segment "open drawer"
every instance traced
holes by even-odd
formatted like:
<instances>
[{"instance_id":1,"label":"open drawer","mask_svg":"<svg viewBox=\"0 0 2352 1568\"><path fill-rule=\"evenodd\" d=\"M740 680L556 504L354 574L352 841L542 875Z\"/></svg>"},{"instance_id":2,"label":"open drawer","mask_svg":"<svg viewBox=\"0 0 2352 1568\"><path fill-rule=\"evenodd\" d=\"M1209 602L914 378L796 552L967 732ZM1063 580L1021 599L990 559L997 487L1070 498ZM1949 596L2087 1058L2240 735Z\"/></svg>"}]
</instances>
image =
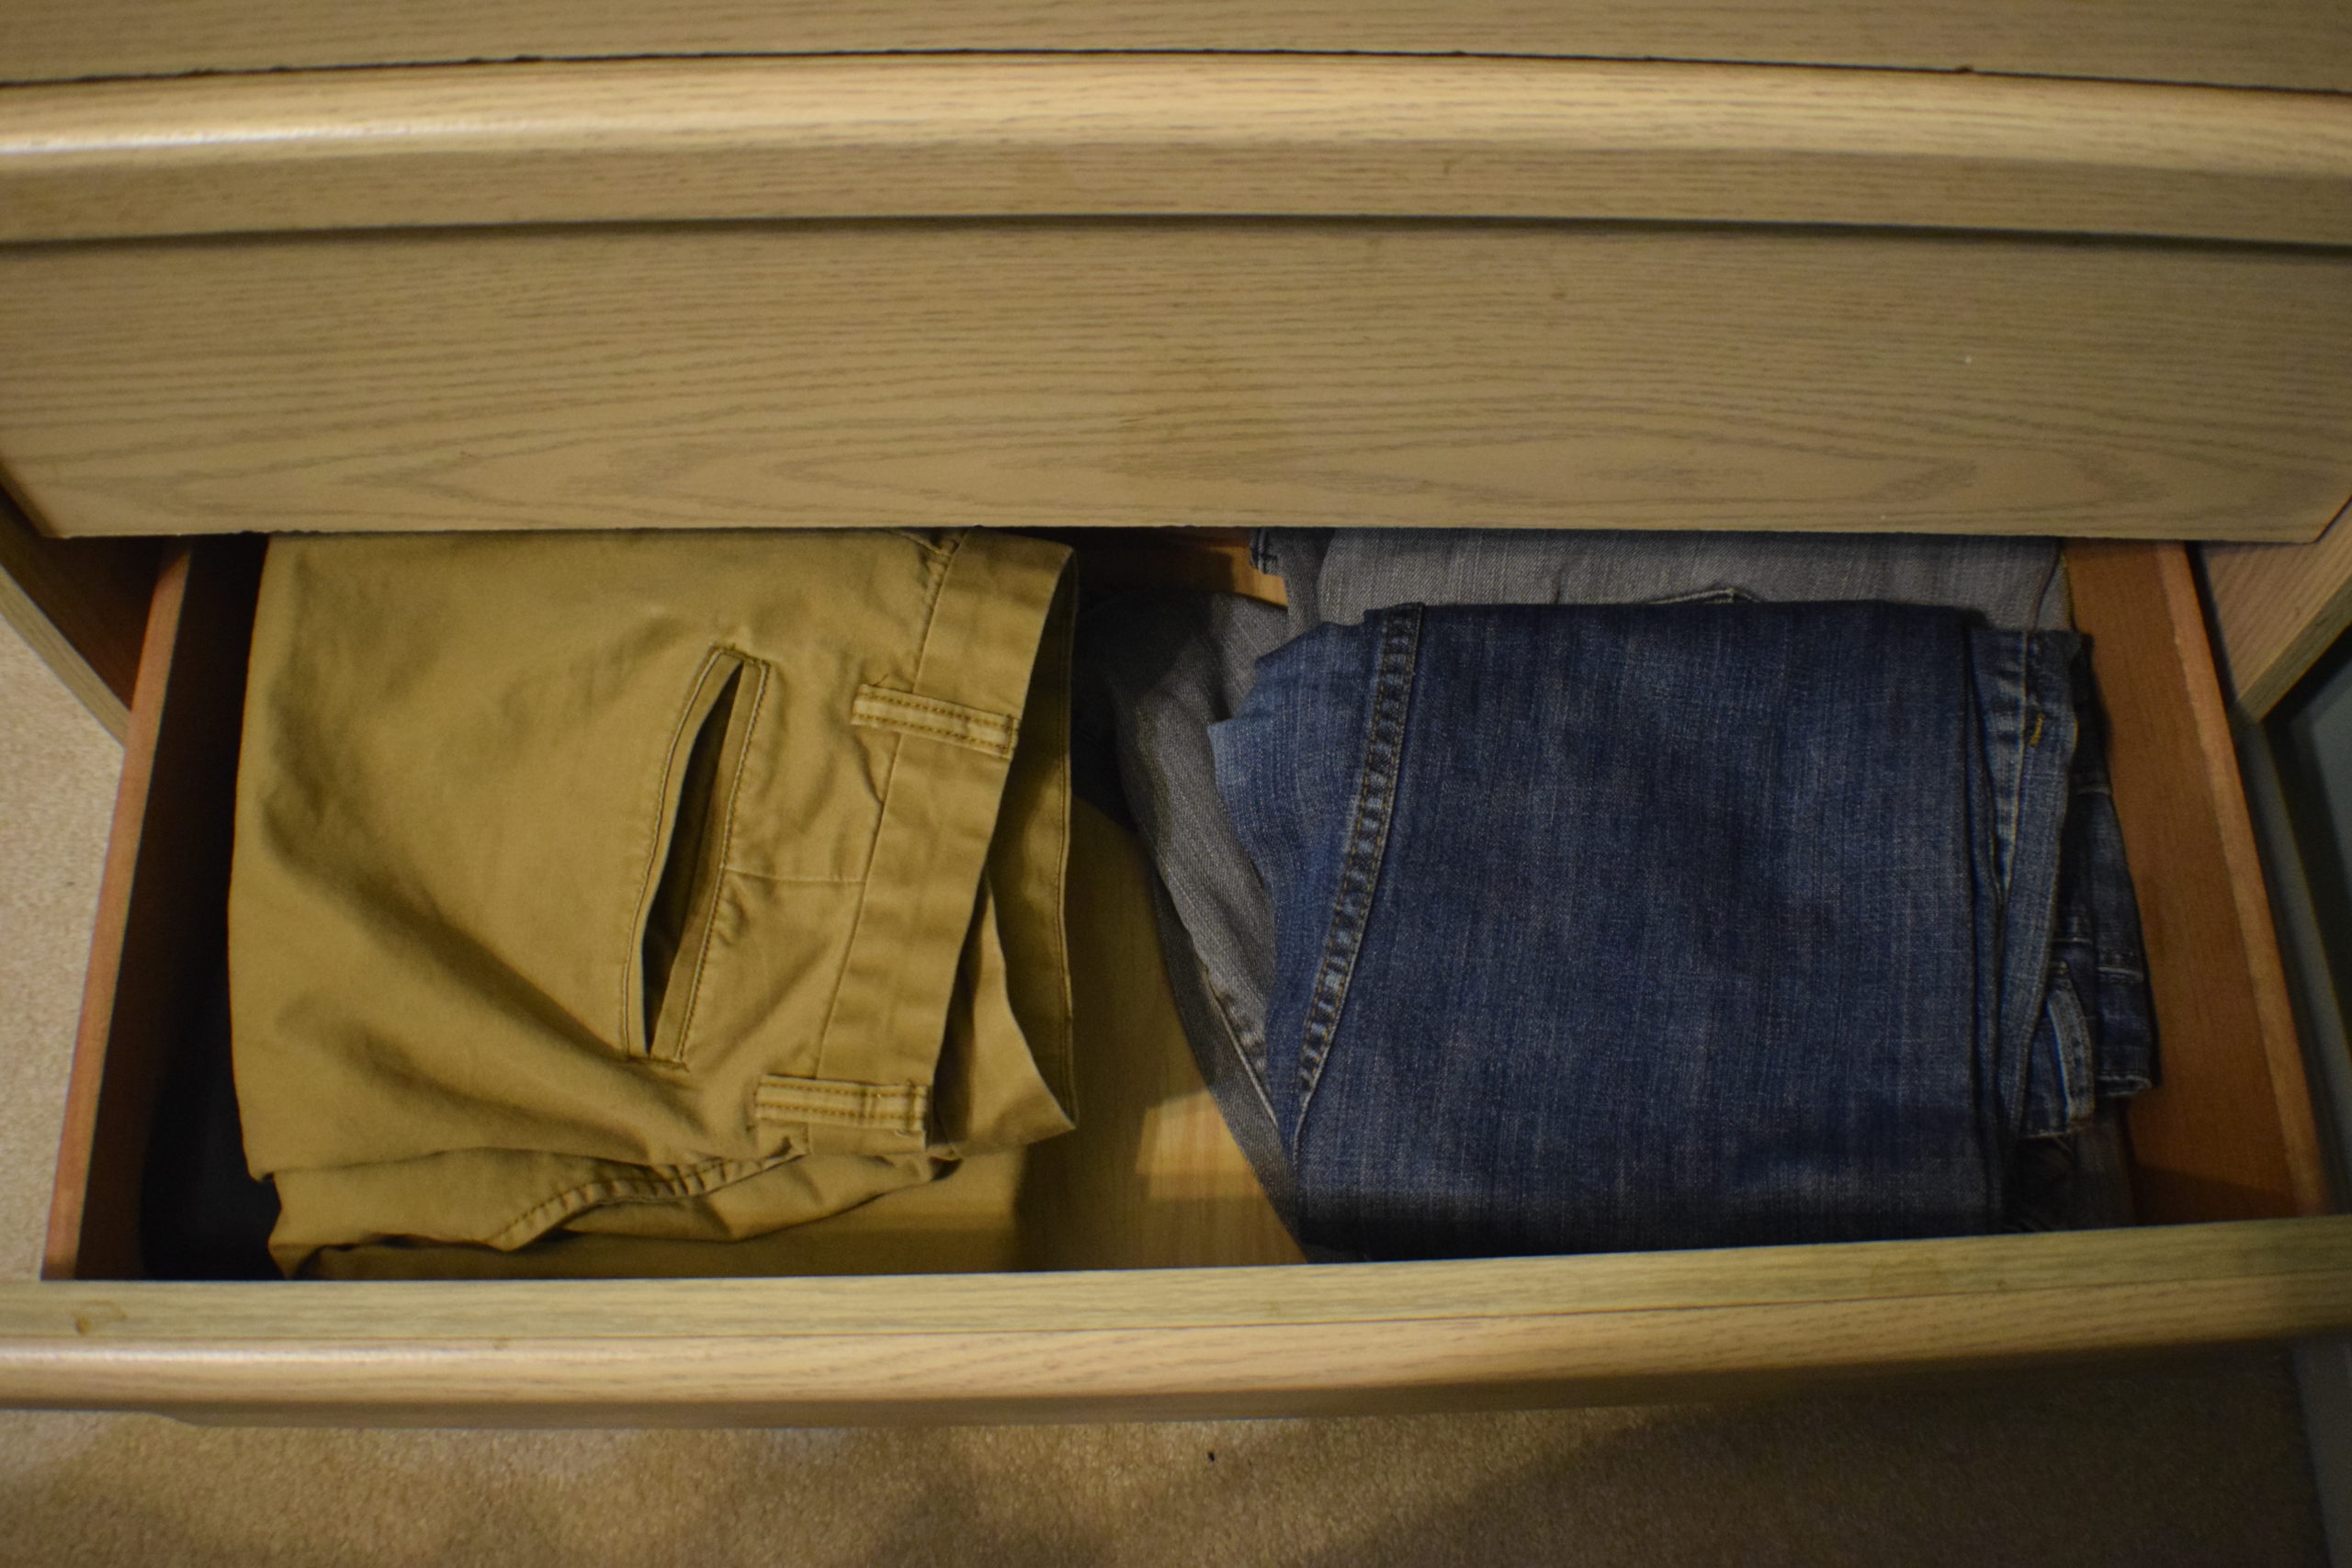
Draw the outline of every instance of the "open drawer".
<instances>
[{"instance_id":1,"label":"open drawer","mask_svg":"<svg viewBox=\"0 0 2352 1568\"><path fill-rule=\"evenodd\" d=\"M2181 546L2097 542L2069 547L2078 622L2090 633L2111 723L2117 801L2139 886L2165 1057L2165 1082L2131 1109L2141 1227L2109 1231L1720 1251L1344 1266L1299 1266L1182 1057L1136 889L1136 859L1106 824L1080 836L1073 887L1087 1127L1032 1156L1009 1258L1019 1271L706 1280L407 1283L180 1282L141 1280L141 1162L156 1121L184 1113L168 1084L220 973L238 720L258 552L247 539L187 546L164 571L148 628L73 1082L45 1282L0 1286L0 1404L140 1409L239 1420L782 1423L1329 1413L1650 1397L1849 1374L2288 1337L2352 1325L2352 1217L2323 1217L2329 1205L2298 1047L2192 577Z\"/></svg>"}]
</instances>

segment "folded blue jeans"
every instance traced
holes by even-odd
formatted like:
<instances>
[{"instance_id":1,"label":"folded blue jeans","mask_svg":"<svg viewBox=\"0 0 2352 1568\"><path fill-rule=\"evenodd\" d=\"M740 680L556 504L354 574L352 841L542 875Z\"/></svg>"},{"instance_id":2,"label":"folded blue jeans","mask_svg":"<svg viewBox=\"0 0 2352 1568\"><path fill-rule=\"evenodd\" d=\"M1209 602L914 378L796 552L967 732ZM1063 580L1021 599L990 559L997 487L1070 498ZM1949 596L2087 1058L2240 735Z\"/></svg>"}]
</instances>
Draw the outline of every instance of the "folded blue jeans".
<instances>
[{"instance_id":1,"label":"folded blue jeans","mask_svg":"<svg viewBox=\"0 0 2352 1568\"><path fill-rule=\"evenodd\" d=\"M1264 1059L1275 1130L1289 1158L1301 1240L1330 1255L1394 1258L1632 1249L1962 1234L2002 1227L2014 1147L2027 1133L2058 860L2073 782L2072 636L1989 631L1954 610L1886 604L1772 604L1735 601L1679 605L1394 607L1309 632L1263 660L1240 711L1210 731L1220 794L1269 894L1276 941Z\"/></svg>"},{"instance_id":2,"label":"folded blue jeans","mask_svg":"<svg viewBox=\"0 0 2352 1568\"><path fill-rule=\"evenodd\" d=\"M1220 594L1133 592L1092 598L1080 622L1079 729L1093 727L1115 763L1093 793L1106 808L1128 812L1158 870L1159 921L1171 987L1197 1059L1228 1124L1288 1219L1292 1174L1268 1084L1266 998L1272 984L1272 916L1264 890L1216 795L1208 728L1240 709L1261 660L1297 632L1408 600L1481 604L1740 599L1879 599L1956 605L1995 628L2064 628L2068 623L2062 558L2051 540L1749 534L1670 535L1592 531L1261 530L1256 537L1258 565L1285 577L1290 610ZM2110 1103L2090 1114L2094 1097L2132 1092L2153 1075L2153 1048L2136 917L2099 752L2086 657L2075 657L2074 716L2086 728L2060 851L2052 941L2075 933L2075 946L2053 951L2044 1019L2030 1055L2009 1052L2008 1096L2028 1100L2007 1224L2030 1229L2128 1221L2119 1121ZM2053 690L2062 642L2043 641L2025 685L2027 645L1976 637L1980 685L2013 685L1984 705L1988 756L2010 747L1996 830L2030 829L2025 854L1996 849L1996 870L2014 887L2021 863L2046 902L2052 749L2035 748L2032 769L2016 743L2037 731L2054 746L2068 726L2064 689ZM2030 987L2031 967L2010 965L2013 1006ZM2099 1084L2086 1097L2082 1072L2094 1062Z\"/></svg>"}]
</instances>

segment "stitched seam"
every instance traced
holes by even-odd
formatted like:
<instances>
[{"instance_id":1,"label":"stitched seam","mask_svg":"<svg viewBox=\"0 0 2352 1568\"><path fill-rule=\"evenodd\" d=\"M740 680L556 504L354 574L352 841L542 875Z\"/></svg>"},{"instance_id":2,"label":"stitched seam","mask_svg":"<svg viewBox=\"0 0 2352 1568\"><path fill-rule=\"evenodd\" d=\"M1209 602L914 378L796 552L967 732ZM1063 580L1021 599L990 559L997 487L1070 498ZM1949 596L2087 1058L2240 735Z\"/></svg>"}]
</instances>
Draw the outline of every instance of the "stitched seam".
<instances>
[{"instance_id":1,"label":"stitched seam","mask_svg":"<svg viewBox=\"0 0 2352 1568\"><path fill-rule=\"evenodd\" d=\"M852 722L865 727L897 728L970 747L999 758L1008 757L1012 751L1011 733L976 724L960 725L953 722L895 716L876 716L869 713L854 713Z\"/></svg>"},{"instance_id":2,"label":"stitched seam","mask_svg":"<svg viewBox=\"0 0 2352 1568\"><path fill-rule=\"evenodd\" d=\"M2097 1097L2096 1074L2091 1065L2088 1019L2072 982L2071 970L2061 961L2046 993L2045 1007L2055 1043L2061 1101L2067 1120L2063 1132L2080 1126L2086 1119Z\"/></svg>"},{"instance_id":3,"label":"stitched seam","mask_svg":"<svg viewBox=\"0 0 2352 1568\"><path fill-rule=\"evenodd\" d=\"M889 708L914 708L956 719L1009 730L1015 727L1012 716L871 683L860 687L857 700L861 704L868 702Z\"/></svg>"},{"instance_id":4,"label":"stitched seam","mask_svg":"<svg viewBox=\"0 0 2352 1568\"><path fill-rule=\"evenodd\" d=\"M750 1162L718 1158L682 1168L675 1176L603 1177L562 1191L533 1206L487 1239L485 1245L501 1246L520 1231L525 1241L593 1207L606 1201L646 1201L699 1196L800 1157L795 1153Z\"/></svg>"},{"instance_id":5,"label":"stitched seam","mask_svg":"<svg viewBox=\"0 0 2352 1568\"><path fill-rule=\"evenodd\" d=\"M823 1076L827 1047L847 977L857 959L871 897L875 861L890 821L899 745L894 740L881 784L881 796L866 851L865 875L859 879L859 894L850 930L819 1032L814 1052L816 1076ZM965 536L959 533L935 554L936 569L929 584L923 610L923 624L915 656L915 682L921 683L939 609L961 552Z\"/></svg>"},{"instance_id":6,"label":"stitched seam","mask_svg":"<svg viewBox=\"0 0 2352 1568\"><path fill-rule=\"evenodd\" d=\"M1343 1013L1381 873L1402 763L1403 741L1416 669L1423 608L1409 604L1385 612L1359 789L1324 952L1310 994L1300 1061L1301 1097L1292 1152L1295 1159L1309 1110Z\"/></svg>"},{"instance_id":7,"label":"stitched seam","mask_svg":"<svg viewBox=\"0 0 2352 1568\"><path fill-rule=\"evenodd\" d=\"M676 768L680 745L715 666L728 652L715 646L705 657L674 723L672 738L655 778L645 865L637 899L628 915L624 933L625 959L621 974L616 1041L626 1054L636 1029L644 1028L644 1055L652 1055L652 1029L642 1021L642 1007L636 1009L639 1023L632 1025L631 992L633 985L641 985L643 963L642 929L664 849L663 817L669 784Z\"/></svg>"},{"instance_id":8,"label":"stitched seam","mask_svg":"<svg viewBox=\"0 0 2352 1568\"><path fill-rule=\"evenodd\" d=\"M825 1052L848 975L856 961L872 894L875 862L889 818L891 799L901 738L894 737L880 803L866 852L865 874L857 879L858 892L848 940L836 972L823 1021L817 1035L814 1067L821 1077L825 1064Z\"/></svg>"},{"instance_id":9,"label":"stitched seam","mask_svg":"<svg viewBox=\"0 0 2352 1568\"><path fill-rule=\"evenodd\" d=\"M864 728L887 728L962 746L998 760L1009 759L1012 749L1009 740L996 740L975 735L972 731L896 718L878 721L862 715L854 715L853 723Z\"/></svg>"},{"instance_id":10,"label":"stitched seam","mask_svg":"<svg viewBox=\"0 0 2352 1568\"><path fill-rule=\"evenodd\" d=\"M2061 551L2053 547L2051 553L2050 563L2035 595L2033 611L2034 629L2039 629L2047 618L2050 599L2064 569L2064 558Z\"/></svg>"},{"instance_id":11,"label":"stitched seam","mask_svg":"<svg viewBox=\"0 0 2352 1568\"><path fill-rule=\"evenodd\" d=\"M910 1102L922 1095L921 1085L883 1085L801 1079L779 1074L760 1085L756 1093L763 1099L778 1102L806 1100L813 1101L832 1100L863 1103L872 1101Z\"/></svg>"},{"instance_id":12,"label":"stitched seam","mask_svg":"<svg viewBox=\"0 0 2352 1568\"><path fill-rule=\"evenodd\" d=\"M1068 864L1071 838L1074 785L1070 774L1075 727L1066 718L1057 771L1055 833L1061 862L1053 882L1053 917L1050 927L1055 971L1061 980L1055 989L1056 1024L1060 1048L1059 1072L1072 1104L1063 1110L1073 1118L1078 1111L1075 1052L1075 1005L1069 983L1069 954L1068 938ZM1065 591L1070 595L1067 612L1070 621L1064 638L1048 649L1046 640L1055 628L1056 600L1049 600L1046 622L1041 631L1038 659L1054 658L1060 662L1061 711L1073 713L1075 680L1072 670L1078 585L1074 566L1068 580L1057 585L1056 599Z\"/></svg>"},{"instance_id":13,"label":"stitched seam","mask_svg":"<svg viewBox=\"0 0 2352 1568\"><path fill-rule=\"evenodd\" d=\"M999 758L1009 756L1011 748L1008 743L976 735L971 730L902 720L893 720L888 727L967 746Z\"/></svg>"},{"instance_id":14,"label":"stitched seam","mask_svg":"<svg viewBox=\"0 0 2352 1568\"><path fill-rule=\"evenodd\" d=\"M738 752L724 798L721 839L715 859L709 904L702 930L672 1060L684 1064L688 1056L694 1020L700 998L738 818L737 805L741 781L753 750L752 746L768 688L768 667L763 663L741 655L743 670L756 672L751 709L739 739Z\"/></svg>"},{"instance_id":15,"label":"stitched seam","mask_svg":"<svg viewBox=\"0 0 2352 1568\"><path fill-rule=\"evenodd\" d=\"M1260 1066L1253 1064L1240 1040L1240 1035L1210 978L1205 965L1194 955L1193 966L1202 978L1209 1001L1209 1011L1217 1023L1224 1042L1243 1068L1242 1076L1279 1135L1280 1123Z\"/></svg>"},{"instance_id":16,"label":"stitched seam","mask_svg":"<svg viewBox=\"0 0 2352 1568\"><path fill-rule=\"evenodd\" d=\"M939 565L925 608L924 624L916 652L913 685L922 685L927 670L928 653L937 623L937 612L969 535L959 531L937 557Z\"/></svg>"},{"instance_id":17,"label":"stitched seam","mask_svg":"<svg viewBox=\"0 0 2352 1568\"><path fill-rule=\"evenodd\" d=\"M1278 1141L1281 1137L1281 1121L1271 1099L1262 1059L1262 1043L1260 1061L1253 1062L1243 1043L1221 990L1187 934L1183 947L1207 1003L1206 1010L1216 1024L1219 1035L1244 1069L1242 1075L1266 1115L1268 1124L1275 1129ZM1173 919L1181 929L1182 918L1174 914L1174 901L1156 864L1149 871L1157 896L1155 916L1162 919Z\"/></svg>"},{"instance_id":18,"label":"stitched seam","mask_svg":"<svg viewBox=\"0 0 2352 1568\"><path fill-rule=\"evenodd\" d=\"M2033 765L2026 738L2029 716L2039 723L2041 716L2035 712L2032 633L2022 630L2016 632L2018 695L2014 731L2009 739L2017 753L2004 810L2006 819L2001 838L2007 850L1996 881L1997 908L1994 961L2006 975L2010 960L2010 910L2015 898L2018 863L2024 849L2019 835L2027 778ZM2021 1128L2028 1105L2032 1053L2031 1035L2021 1042L2009 1039L2009 999L1996 990L1995 1022L1996 1087L2001 1090L1997 1110L2008 1128ZM2022 1055L2022 1065L2012 1071L2009 1057Z\"/></svg>"},{"instance_id":19,"label":"stitched seam","mask_svg":"<svg viewBox=\"0 0 2352 1568\"><path fill-rule=\"evenodd\" d=\"M867 684L859 689L852 706L852 724L866 727L900 729L969 747L996 758L1009 757L1018 736L1018 722L1010 716L988 712ZM944 722L933 723L931 715Z\"/></svg>"},{"instance_id":20,"label":"stitched seam","mask_svg":"<svg viewBox=\"0 0 2352 1568\"><path fill-rule=\"evenodd\" d=\"M786 1082L771 1078L755 1088L754 1111L758 1120L844 1126L916 1136L922 1134L929 1100L928 1090L922 1085L888 1086L802 1081Z\"/></svg>"},{"instance_id":21,"label":"stitched seam","mask_svg":"<svg viewBox=\"0 0 2352 1568\"><path fill-rule=\"evenodd\" d=\"M776 885L853 886L857 885L864 880L858 877L787 876L772 874L738 866L727 866L726 870L730 875L759 882Z\"/></svg>"},{"instance_id":22,"label":"stitched seam","mask_svg":"<svg viewBox=\"0 0 2352 1568\"><path fill-rule=\"evenodd\" d=\"M2011 891L2020 848L2017 832L2022 813L2022 801L2029 761L2025 755L2026 722L2033 704L2031 671L2031 643L2028 634L2018 633L2018 694L2014 731L2018 748L2018 762L2012 772L2011 785L2005 807L2004 840L2008 846L2007 863L2003 866L1999 886L2005 900Z\"/></svg>"}]
</instances>

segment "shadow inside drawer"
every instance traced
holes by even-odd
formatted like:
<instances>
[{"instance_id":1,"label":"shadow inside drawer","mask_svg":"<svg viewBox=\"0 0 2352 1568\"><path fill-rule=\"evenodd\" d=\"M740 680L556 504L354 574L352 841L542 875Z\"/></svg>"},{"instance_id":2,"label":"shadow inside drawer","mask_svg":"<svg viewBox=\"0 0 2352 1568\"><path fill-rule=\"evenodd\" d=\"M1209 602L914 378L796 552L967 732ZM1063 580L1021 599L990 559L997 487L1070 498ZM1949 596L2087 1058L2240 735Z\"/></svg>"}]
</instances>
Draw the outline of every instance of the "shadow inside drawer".
<instances>
[{"instance_id":1,"label":"shadow inside drawer","mask_svg":"<svg viewBox=\"0 0 2352 1568\"><path fill-rule=\"evenodd\" d=\"M274 1278L265 1242L277 1211L273 1189L246 1175L231 1062L226 923L239 740L262 542L211 539L179 551L163 571L144 649L74 1064L44 1271L52 1280ZM2180 546L2086 542L2068 548L2077 622L2090 637L2110 729L2115 798L2143 915L2164 1081L2130 1107L2133 1182L2141 1220L2161 1224L2320 1213L2328 1201L2292 1021L2193 579ZM1227 1266L1295 1261L1298 1257L1200 1083L1168 993L1148 899L1150 871L1124 830L1083 807L1073 823L1069 907L1081 1130L1035 1146L993 1176L941 1180L933 1205L893 1230L842 1214L777 1243L678 1244L745 1252L680 1254L668 1273L898 1273ZM496 1258L419 1256L417 1272L618 1273L583 1236L512 1268Z\"/></svg>"}]
</instances>

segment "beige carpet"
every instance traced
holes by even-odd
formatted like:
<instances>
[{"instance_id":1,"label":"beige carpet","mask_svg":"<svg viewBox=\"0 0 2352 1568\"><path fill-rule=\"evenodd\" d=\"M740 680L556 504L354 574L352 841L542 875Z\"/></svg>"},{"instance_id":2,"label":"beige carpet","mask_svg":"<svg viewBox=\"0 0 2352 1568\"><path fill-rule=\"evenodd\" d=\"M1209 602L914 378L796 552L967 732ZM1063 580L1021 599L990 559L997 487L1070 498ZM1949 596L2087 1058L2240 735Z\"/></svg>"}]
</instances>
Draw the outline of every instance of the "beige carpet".
<instances>
[{"instance_id":1,"label":"beige carpet","mask_svg":"<svg viewBox=\"0 0 2352 1568\"><path fill-rule=\"evenodd\" d=\"M2323 1561L2294 1391L2280 1357L2251 1352L2158 1368L2028 1374L1741 1404L1369 1420L847 1432L460 1433L201 1429L141 1416L0 1413L0 1562L80 1564L646 1564L1274 1563L1369 1565L1554 1562L1585 1564L2294 1564ZM33 1271L116 764L115 747L11 634L0 629L0 1270Z\"/></svg>"}]
</instances>

